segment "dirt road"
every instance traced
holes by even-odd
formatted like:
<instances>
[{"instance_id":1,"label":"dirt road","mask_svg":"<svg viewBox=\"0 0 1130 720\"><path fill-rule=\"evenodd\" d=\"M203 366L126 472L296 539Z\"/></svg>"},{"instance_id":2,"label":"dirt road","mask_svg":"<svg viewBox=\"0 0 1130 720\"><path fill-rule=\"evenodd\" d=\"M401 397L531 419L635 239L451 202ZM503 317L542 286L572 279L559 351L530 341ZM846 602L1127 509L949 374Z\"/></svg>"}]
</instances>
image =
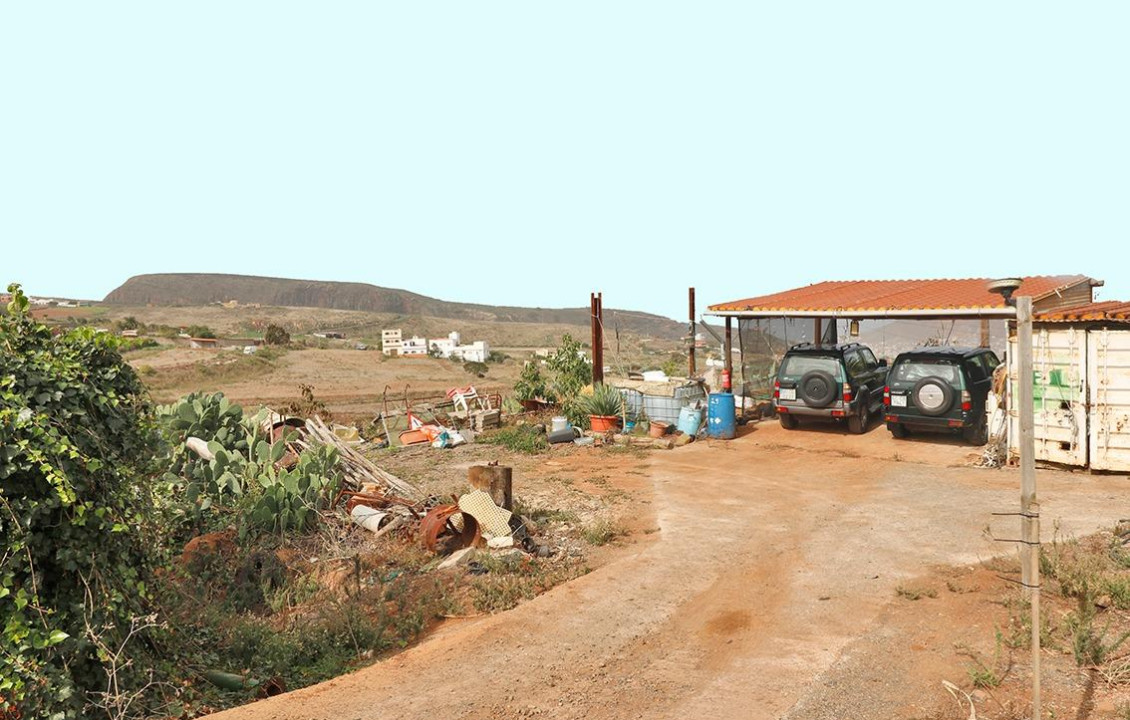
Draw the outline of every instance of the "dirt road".
<instances>
[{"instance_id":1,"label":"dirt road","mask_svg":"<svg viewBox=\"0 0 1130 720\"><path fill-rule=\"evenodd\" d=\"M901 660L910 651L886 630L898 585L929 575L940 565L966 564L1010 550L982 535L992 512L1016 508L1018 473L965 468L971 449L957 444L893 441L881 426L860 438L833 432L787 432L770 422L731 442L702 442L676 451L652 453L647 460L659 533L655 540L586 576L555 589L505 614L450 625L418 646L377 665L327 683L214 716L226 720L416 718L696 718L939 717L946 698L936 677L920 688ZM1087 532L1114 523L1125 496L1126 478L1040 472L1045 535L1057 519L1063 532ZM1014 536L1006 520L993 525L999 535Z\"/></svg>"}]
</instances>

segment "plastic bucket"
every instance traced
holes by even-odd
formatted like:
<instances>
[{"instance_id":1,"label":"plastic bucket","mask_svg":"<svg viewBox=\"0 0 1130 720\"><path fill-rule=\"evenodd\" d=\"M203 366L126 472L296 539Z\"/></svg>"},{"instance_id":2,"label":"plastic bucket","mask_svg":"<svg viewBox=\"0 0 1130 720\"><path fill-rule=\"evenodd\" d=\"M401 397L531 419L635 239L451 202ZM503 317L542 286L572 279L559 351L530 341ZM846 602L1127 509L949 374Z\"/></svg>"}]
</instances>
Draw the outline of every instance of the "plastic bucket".
<instances>
[{"instance_id":1,"label":"plastic bucket","mask_svg":"<svg viewBox=\"0 0 1130 720\"><path fill-rule=\"evenodd\" d=\"M736 427L735 400L732 393L710 393L708 401L707 435L712 438L731 439L735 437Z\"/></svg>"},{"instance_id":2,"label":"plastic bucket","mask_svg":"<svg viewBox=\"0 0 1130 720\"><path fill-rule=\"evenodd\" d=\"M697 435L702 422L702 410L697 408L686 406L681 409L678 418L677 429L685 434L693 436Z\"/></svg>"},{"instance_id":3,"label":"plastic bucket","mask_svg":"<svg viewBox=\"0 0 1130 720\"><path fill-rule=\"evenodd\" d=\"M567 418L563 416L556 416L551 419L551 433L561 431L567 429L569 425Z\"/></svg>"}]
</instances>

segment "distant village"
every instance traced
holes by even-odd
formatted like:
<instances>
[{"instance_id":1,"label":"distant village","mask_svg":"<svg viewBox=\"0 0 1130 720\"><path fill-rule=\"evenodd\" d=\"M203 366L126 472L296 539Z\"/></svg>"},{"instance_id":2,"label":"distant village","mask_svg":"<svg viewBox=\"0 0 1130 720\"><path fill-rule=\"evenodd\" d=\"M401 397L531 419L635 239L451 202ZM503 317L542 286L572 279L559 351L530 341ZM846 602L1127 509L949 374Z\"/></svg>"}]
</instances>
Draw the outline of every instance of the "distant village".
<instances>
[{"instance_id":1,"label":"distant village","mask_svg":"<svg viewBox=\"0 0 1130 720\"><path fill-rule=\"evenodd\" d=\"M382 333L382 352L387 356L413 357L430 356L459 359L468 362L486 362L490 352L488 343L481 340L468 344L463 344L459 331L452 331L447 337L430 340L417 335L404 340L401 329L384 329Z\"/></svg>"}]
</instances>

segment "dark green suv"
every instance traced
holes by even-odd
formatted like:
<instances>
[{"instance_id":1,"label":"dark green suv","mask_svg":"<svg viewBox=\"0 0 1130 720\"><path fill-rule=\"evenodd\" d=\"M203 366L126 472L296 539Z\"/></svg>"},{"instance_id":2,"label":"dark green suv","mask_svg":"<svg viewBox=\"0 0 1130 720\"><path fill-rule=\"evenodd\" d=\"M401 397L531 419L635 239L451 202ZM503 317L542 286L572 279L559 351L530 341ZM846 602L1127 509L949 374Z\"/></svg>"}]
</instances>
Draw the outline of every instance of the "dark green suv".
<instances>
[{"instance_id":1,"label":"dark green suv","mask_svg":"<svg viewBox=\"0 0 1130 720\"><path fill-rule=\"evenodd\" d=\"M1001 363L996 355L986 347L973 349L946 346L921 348L900 354L892 365L884 392L885 418L887 427L896 438L906 438L913 429L946 430L962 434L968 442L978 445L987 443L988 425L986 410L986 399L992 385L993 370Z\"/></svg>"},{"instance_id":2,"label":"dark green suv","mask_svg":"<svg viewBox=\"0 0 1130 720\"><path fill-rule=\"evenodd\" d=\"M826 345L804 343L789 348L779 368L774 390L774 405L783 428L792 430L799 426L799 418L827 418L842 422L846 420L850 431L857 434L864 433L873 414L882 409L882 394L888 369L886 361L877 359L869 348L857 343Z\"/></svg>"}]
</instances>

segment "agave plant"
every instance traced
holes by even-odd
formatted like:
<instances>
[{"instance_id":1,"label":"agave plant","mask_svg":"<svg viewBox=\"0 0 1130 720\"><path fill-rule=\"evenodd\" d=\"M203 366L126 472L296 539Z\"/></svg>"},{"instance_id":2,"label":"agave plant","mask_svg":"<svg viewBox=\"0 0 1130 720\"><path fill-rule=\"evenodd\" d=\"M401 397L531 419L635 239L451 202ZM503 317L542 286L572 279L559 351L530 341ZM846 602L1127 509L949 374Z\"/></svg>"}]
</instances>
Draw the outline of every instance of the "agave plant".
<instances>
[{"instance_id":1,"label":"agave plant","mask_svg":"<svg viewBox=\"0 0 1130 720\"><path fill-rule=\"evenodd\" d=\"M579 396L578 401L579 409L586 414L592 416L619 416L623 414L624 408L624 400L619 389L608 385L601 384L594 387L592 394Z\"/></svg>"}]
</instances>

